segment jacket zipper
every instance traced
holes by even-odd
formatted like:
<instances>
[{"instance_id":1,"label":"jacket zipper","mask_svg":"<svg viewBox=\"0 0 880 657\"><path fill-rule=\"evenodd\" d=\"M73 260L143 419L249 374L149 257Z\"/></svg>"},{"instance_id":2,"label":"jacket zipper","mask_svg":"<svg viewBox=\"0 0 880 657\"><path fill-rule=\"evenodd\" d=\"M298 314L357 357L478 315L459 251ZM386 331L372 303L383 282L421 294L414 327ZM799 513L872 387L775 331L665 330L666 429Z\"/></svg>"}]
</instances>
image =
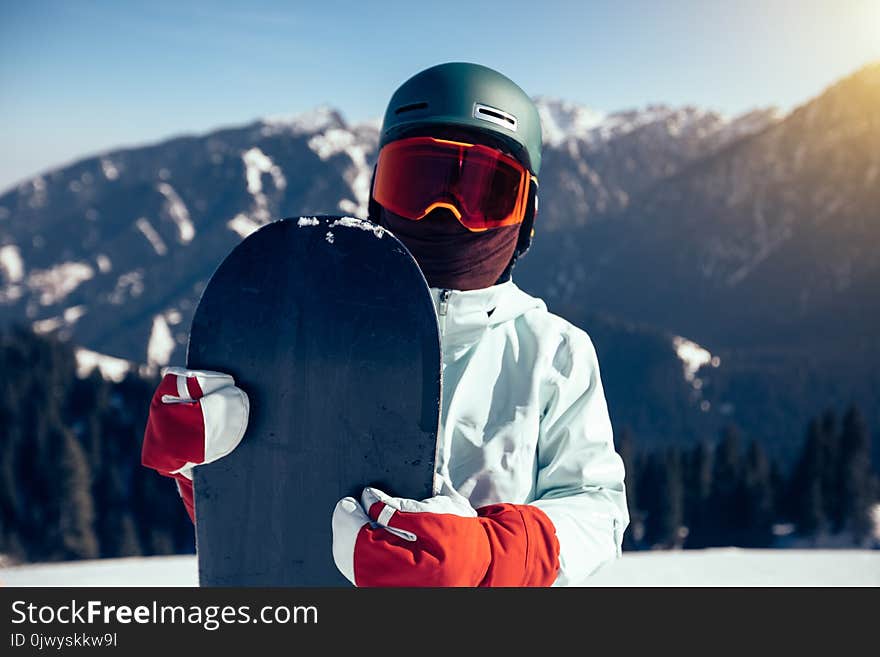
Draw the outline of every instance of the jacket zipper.
<instances>
[{"instance_id":1,"label":"jacket zipper","mask_svg":"<svg viewBox=\"0 0 880 657\"><path fill-rule=\"evenodd\" d=\"M440 493L441 483L438 474L447 467L449 454L444 436L443 415L443 398L445 392L441 384L440 415L438 422L437 444L435 454L435 468L432 487L435 495ZM441 352L441 376L444 369L445 352L444 337L448 307L448 301L452 291L448 289L441 289L439 297L438 313L439 325L439 333Z\"/></svg>"},{"instance_id":2,"label":"jacket zipper","mask_svg":"<svg viewBox=\"0 0 880 657\"><path fill-rule=\"evenodd\" d=\"M451 290L447 289L443 289L440 293L438 316L439 316L439 327L441 340L445 331L446 319L448 307L448 300L451 294Z\"/></svg>"}]
</instances>

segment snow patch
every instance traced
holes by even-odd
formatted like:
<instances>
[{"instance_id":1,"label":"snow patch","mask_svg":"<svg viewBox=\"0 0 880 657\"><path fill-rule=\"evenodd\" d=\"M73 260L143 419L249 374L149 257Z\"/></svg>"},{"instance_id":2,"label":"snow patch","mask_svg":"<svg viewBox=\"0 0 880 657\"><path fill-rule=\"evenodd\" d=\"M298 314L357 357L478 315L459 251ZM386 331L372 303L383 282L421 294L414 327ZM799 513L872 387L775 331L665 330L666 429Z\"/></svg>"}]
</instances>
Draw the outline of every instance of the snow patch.
<instances>
[{"instance_id":1,"label":"snow patch","mask_svg":"<svg viewBox=\"0 0 880 657\"><path fill-rule=\"evenodd\" d=\"M65 309L61 316L56 316L35 321L31 325L34 332L40 334L45 334L54 332L62 328L70 326L80 319L87 311L86 306L80 305Z\"/></svg>"},{"instance_id":2,"label":"snow patch","mask_svg":"<svg viewBox=\"0 0 880 657\"><path fill-rule=\"evenodd\" d=\"M331 244L333 244L335 240L334 234L330 231L328 231L325 236L326 241Z\"/></svg>"},{"instance_id":3,"label":"snow patch","mask_svg":"<svg viewBox=\"0 0 880 657\"><path fill-rule=\"evenodd\" d=\"M69 325L73 324L77 321L84 315L87 313L87 308L83 305L77 305L79 306L68 307L63 313L63 320Z\"/></svg>"},{"instance_id":4,"label":"snow patch","mask_svg":"<svg viewBox=\"0 0 880 657\"><path fill-rule=\"evenodd\" d=\"M126 299L139 297L144 292L143 273L141 270L134 270L121 275L117 280L114 290L110 294L108 299L111 304L118 305L122 304L128 300Z\"/></svg>"},{"instance_id":5,"label":"snow patch","mask_svg":"<svg viewBox=\"0 0 880 657\"><path fill-rule=\"evenodd\" d=\"M112 270L112 265L111 261L107 255L103 254L98 254L96 257L96 264L101 274L102 273L107 273Z\"/></svg>"},{"instance_id":6,"label":"snow patch","mask_svg":"<svg viewBox=\"0 0 880 657\"><path fill-rule=\"evenodd\" d=\"M315 217L302 217L298 219L297 224L298 227L315 226L319 225L320 221Z\"/></svg>"},{"instance_id":7,"label":"snow patch","mask_svg":"<svg viewBox=\"0 0 880 657\"><path fill-rule=\"evenodd\" d=\"M60 317L52 317L43 320L39 320L32 323L32 328L35 333L40 334L45 334L53 332L64 326L64 320Z\"/></svg>"},{"instance_id":8,"label":"snow patch","mask_svg":"<svg viewBox=\"0 0 880 657\"><path fill-rule=\"evenodd\" d=\"M7 304L16 302L22 297L23 293L22 287L19 285L10 285L4 288L0 288L0 304Z\"/></svg>"},{"instance_id":9,"label":"snow patch","mask_svg":"<svg viewBox=\"0 0 880 657\"><path fill-rule=\"evenodd\" d=\"M27 204L32 208L39 208L44 206L47 200L47 191L46 183L43 177L39 176L26 183L22 184L19 189L20 193L25 194L31 194Z\"/></svg>"},{"instance_id":10,"label":"snow patch","mask_svg":"<svg viewBox=\"0 0 880 657\"><path fill-rule=\"evenodd\" d=\"M168 251L167 247L161 237L151 224L148 219L144 217L140 217L136 222L137 227L150 243L157 255L164 256Z\"/></svg>"},{"instance_id":11,"label":"snow patch","mask_svg":"<svg viewBox=\"0 0 880 657\"><path fill-rule=\"evenodd\" d=\"M286 180L280 168L258 147L254 147L243 153L242 158L246 168L246 176L248 192L255 196L263 192L262 181L262 175L266 173L270 174L277 189L282 189L286 187Z\"/></svg>"},{"instance_id":12,"label":"snow patch","mask_svg":"<svg viewBox=\"0 0 880 657\"><path fill-rule=\"evenodd\" d=\"M343 177L351 189L352 197L341 200L337 206L344 212L365 216L368 212L368 204L372 169L368 162L370 157L376 150L381 119L364 122L349 127L339 113L326 104L304 114L293 117L276 117L264 119L260 134L270 135L282 132L309 136L308 145L323 162L340 153L347 155L351 163L343 170Z\"/></svg>"},{"instance_id":13,"label":"snow patch","mask_svg":"<svg viewBox=\"0 0 880 657\"><path fill-rule=\"evenodd\" d=\"M24 273L24 266L19 247L15 245L5 245L0 248L0 269L5 275L8 282L13 283L17 283L22 280Z\"/></svg>"},{"instance_id":14,"label":"snow patch","mask_svg":"<svg viewBox=\"0 0 880 657\"><path fill-rule=\"evenodd\" d=\"M338 209L344 212L351 214L358 214L361 210L357 203L349 199L345 198L340 201L337 205Z\"/></svg>"},{"instance_id":15,"label":"snow patch","mask_svg":"<svg viewBox=\"0 0 880 657\"><path fill-rule=\"evenodd\" d=\"M696 115L687 108L676 109L663 105L650 105L643 109L615 112L609 115L594 129L589 132L588 139L594 142L598 141L602 142L631 133L638 129L651 124L661 124L669 131L669 127L673 122L678 135L696 120L702 117L702 112ZM676 114L685 114L685 116L676 116Z\"/></svg>"},{"instance_id":16,"label":"snow patch","mask_svg":"<svg viewBox=\"0 0 880 657\"><path fill-rule=\"evenodd\" d=\"M331 228L339 225L346 227L356 228L370 232L372 232L376 237L381 239L386 232L384 228L372 222L354 217L343 217L333 221L330 225Z\"/></svg>"},{"instance_id":17,"label":"snow patch","mask_svg":"<svg viewBox=\"0 0 880 657\"><path fill-rule=\"evenodd\" d=\"M30 289L40 294L39 303L44 306L49 306L59 302L71 293L81 284L94 277L94 270L89 264L82 262L66 262L45 270L35 270L28 276L27 284Z\"/></svg>"},{"instance_id":18,"label":"snow patch","mask_svg":"<svg viewBox=\"0 0 880 657\"><path fill-rule=\"evenodd\" d=\"M115 164L111 160L107 158L101 158L100 163L104 176L109 180L116 180L119 176L119 171Z\"/></svg>"},{"instance_id":19,"label":"snow patch","mask_svg":"<svg viewBox=\"0 0 880 657\"><path fill-rule=\"evenodd\" d=\"M344 152L355 143L355 137L350 131L340 128L333 128L313 136L308 143L309 148L318 155L321 160L325 161L336 154Z\"/></svg>"},{"instance_id":20,"label":"snow patch","mask_svg":"<svg viewBox=\"0 0 880 657\"><path fill-rule=\"evenodd\" d=\"M536 104L541 122L543 141L548 145L557 146L573 138L586 138L590 131L601 123L606 115L601 112L563 100L547 98L537 98Z\"/></svg>"},{"instance_id":21,"label":"snow patch","mask_svg":"<svg viewBox=\"0 0 880 657\"><path fill-rule=\"evenodd\" d=\"M710 352L695 342L686 339L680 336L675 336L672 341L677 356L682 361L685 380L696 387L701 387L702 383L696 384L696 374L701 367L705 365L711 364L717 368L720 364L720 359L716 356L714 358Z\"/></svg>"},{"instance_id":22,"label":"snow patch","mask_svg":"<svg viewBox=\"0 0 880 657\"><path fill-rule=\"evenodd\" d=\"M263 174L270 174L276 190L283 190L286 186L287 182L281 170L261 149L254 147L242 153L242 158L245 168L245 175L248 191L254 198L254 208L251 214L251 220L255 222L258 227L267 223L270 219L268 200L263 189Z\"/></svg>"},{"instance_id":23,"label":"snow patch","mask_svg":"<svg viewBox=\"0 0 880 657\"><path fill-rule=\"evenodd\" d=\"M77 377L86 379L96 368L103 378L115 382L121 382L134 367L132 363L126 360L106 355L83 348L76 348L75 353L77 365Z\"/></svg>"},{"instance_id":24,"label":"snow patch","mask_svg":"<svg viewBox=\"0 0 880 657\"><path fill-rule=\"evenodd\" d=\"M733 118L723 117L723 123L718 129L715 136L720 145L728 144L743 137L757 133L783 119L785 114L776 107L767 108L751 110Z\"/></svg>"},{"instance_id":25,"label":"snow patch","mask_svg":"<svg viewBox=\"0 0 880 657\"><path fill-rule=\"evenodd\" d=\"M331 128L344 126L344 122L338 112L329 105L321 105L309 111L293 116L273 116L263 119L261 133L266 136L283 132L289 132L295 135L313 133Z\"/></svg>"},{"instance_id":26,"label":"snow patch","mask_svg":"<svg viewBox=\"0 0 880 657\"><path fill-rule=\"evenodd\" d=\"M313 136L308 143L309 147L323 162L340 153L347 155L351 163L343 173L343 177L350 187L355 200L343 199L338 205L341 211L367 216L372 169L368 165L367 160L368 152L372 151L373 144L358 138L353 132L342 128L331 128Z\"/></svg>"},{"instance_id":27,"label":"snow patch","mask_svg":"<svg viewBox=\"0 0 880 657\"><path fill-rule=\"evenodd\" d=\"M194 238L195 230L188 209L179 196L174 188L168 183L163 182L157 184L156 188L165 198L165 202L163 210L177 226L181 243L187 244Z\"/></svg>"},{"instance_id":28,"label":"snow patch","mask_svg":"<svg viewBox=\"0 0 880 657\"><path fill-rule=\"evenodd\" d=\"M168 324L164 316L162 314L154 316L150 337L147 348L147 362L148 366L163 366L167 364L176 345Z\"/></svg>"},{"instance_id":29,"label":"snow patch","mask_svg":"<svg viewBox=\"0 0 880 657\"><path fill-rule=\"evenodd\" d=\"M241 238L245 238L262 226L262 224L255 221L245 214L237 214L234 218L227 222L227 227L237 233Z\"/></svg>"}]
</instances>

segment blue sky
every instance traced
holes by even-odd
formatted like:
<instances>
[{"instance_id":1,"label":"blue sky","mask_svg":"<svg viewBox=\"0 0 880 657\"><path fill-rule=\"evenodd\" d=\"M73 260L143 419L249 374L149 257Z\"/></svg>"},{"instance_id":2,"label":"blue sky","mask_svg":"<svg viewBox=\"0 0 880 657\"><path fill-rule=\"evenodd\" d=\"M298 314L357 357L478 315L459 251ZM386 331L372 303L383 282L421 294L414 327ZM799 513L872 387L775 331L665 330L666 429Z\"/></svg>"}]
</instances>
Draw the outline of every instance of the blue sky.
<instances>
[{"instance_id":1,"label":"blue sky","mask_svg":"<svg viewBox=\"0 0 880 657\"><path fill-rule=\"evenodd\" d=\"M0 190L37 172L101 150L247 122L260 116L297 113L323 103L335 105L352 121L379 116L396 85L428 65L451 60L477 61L506 73L530 93L561 97L606 111L660 102L699 105L734 114L756 106L774 105L788 109L809 99L835 80L880 57L880 0L690 0L595 2L573 0L402 2L299 2L155 1L146 3L97 0L0 0Z\"/></svg>"}]
</instances>

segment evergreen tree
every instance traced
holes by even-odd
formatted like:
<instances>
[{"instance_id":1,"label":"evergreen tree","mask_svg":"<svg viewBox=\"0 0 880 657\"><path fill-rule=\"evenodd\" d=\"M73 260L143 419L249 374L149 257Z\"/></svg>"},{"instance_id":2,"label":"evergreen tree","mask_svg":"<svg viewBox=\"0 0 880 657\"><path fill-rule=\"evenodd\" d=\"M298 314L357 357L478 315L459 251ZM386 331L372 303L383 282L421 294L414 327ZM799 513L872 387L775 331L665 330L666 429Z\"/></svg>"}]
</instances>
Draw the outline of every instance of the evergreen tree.
<instances>
[{"instance_id":1,"label":"evergreen tree","mask_svg":"<svg viewBox=\"0 0 880 657\"><path fill-rule=\"evenodd\" d=\"M841 467L841 435L837 415L831 408L822 413L820 434L821 442L821 458L820 473L823 510L827 525L827 531L838 532L842 522L841 516L842 492Z\"/></svg>"},{"instance_id":2,"label":"evergreen tree","mask_svg":"<svg viewBox=\"0 0 880 657\"><path fill-rule=\"evenodd\" d=\"M792 482L790 496L796 501L794 516L799 535L817 537L828 529L828 519L826 515L826 505L823 498L823 479L826 440L822 423L815 418L809 423L806 440Z\"/></svg>"},{"instance_id":3,"label":"evergreen tree","mask_svg":"<svg viewBox=\"0 0 880 657\"><path fill-rule=\"evenodd\" d=\"M30 329L15 327L0 332L0 431L0 555L31 561L194 551L194 532L171 481L140 466L140 451L149 402L158 380L132 375L119 384L111 384L95 373L84 379L76 377L76 362L72 346L52 338L35 335Z\"/></svg>"},{"instance_id":4,"label":"evergreen tree","mask_svg":"<svg viewBox=\"0 0 880 657\"><path fill-rule=\"evenodd\" d=\"M714 514L711 505L711 499L713 484L713 446L707 441L702 441L689 452L685 469L685 523L688 528L687 547L700 548L706 546L708 538L707 534L711 529L711 524Z\"/></svg>"},{"instance_id":5,"label":"evergreen tree","mask_svg":"<svg viewBox=\"0 0 880 657\"><path fill-rule=\"evenodd\" d=\"M56 485L58 490L53 497L57 505L57 516L61 545L61 557L65 559L86 559L98 557L98 544L93 530L94 516L90 486L91 477L84 452L69 430L62 430L52 437L51 441L59 447Z\"/></svg>"},{"instance_id":6,"label":"evergreen tree","mask_svg":"<svg viewBox=\"0 0 880 657\"><path fill-rule=\"evenodd\" d=\"M631 430L625 426L619 433L617 441L618 451L624 464L626 493L628 510L630 518L630 522L623 538L623 550L637 549L644 535L643 519L638 504L638 477L635 447Z\"/></svg>"},{"instance_id":7,"label":"evergreen tree","mask_svg":"<svg viewBox=\"0 0 880 657\"><path fill-rule=\"evenodd\" d=\"M661 543L667 546L681 548L684 537L684 494L683 469L681 451L674 446L666 450L664 456L660 491L661 512L659 520Z\"/></svg>"},{"instance_id":8,"label":"evergreen tree","mask_svg":"<svg viewBox=\"0 0 880 657\"><path fill-rule=\"evenodd\" d=\"M650 454L646 459L644 472L639 484L643 494L645 518L645 540L651 547L680 547L682 540L681 530L683 526L684 514L684 496L682 472L681 453L677 448L668 448L662 452Z\"/></svg>"},{"instance_id":9,"label":"evergreen tree","mask_svg":"<svg viewBox=\"0 0 880 657\"><path fill-rule=\"evenodd\" d=\"M871 453L869 433L863 417L857 408L853 406L848 409L843 422L839 478L841 482L841 496L839 529L850 531L856 543L863 544L872 532L873 524L871 513L875 498L871 468Z\"/></svg>"},{"instance_id":10,"label":"evergreen tree","mask_svg":"<svg viewBox=\"0 0 880 657\"><path fill-rule=\"evenodd\" d=\"M617 450L624 465L627 500L630 512L635 511L638 507L637 494L638 488L635 476L635 447L631 430L626 426L620 431L616 441L617 445Z\"/></svg>"},{"instance_id":11,"label":"evergreen tree","mask_svg":"<svg viewBox=\"0 0 880 657\"><path fill-rule=\"evenodd\" d=\"M660 543L662 532L660 518L662 511L660 498L661 478L661 470L660 459L655 451L643 455L639 460L637 487L640 493L640 512L644 520L644 532L642 540L646 547L652 547Z\"/></svg>"},{"instance_id":12,"label":"evergreen tree","mask_svg":"<svg viewBox=\"0 0 880 657\"><path fill-rule=\"evenodd\" d=\"M746 519L744 545L748 547L767 547L771 545L773 540L772 528L774 519L774 509L773 488L770 463L762 447L756 441L752 441L749 446L746 459L744 482L745 488L747 521Z\"/></svg>"},{"instance_id":13,"label":"evergreen tree","mask_svg":"<svg viewBox=\"0 0 880 657\"><path fill-rule=\"evenodd\" d=\"M777 461L773 460L770 465L771 496L774 502L774 516L779 520L791 520L791 516L788 512L784 500L786 500L788 491L786 478L781 469Z\"/></svg>"},{"instance_id":14,"label":"evergreen tree","mask_svg":"<svg viewBox=\"0 0 880 657\"><path fill-rule=\"evenodd\" d=\"M711 498L711 505L714 513L708 534L708 545L716 546L735 545L741 543L744 529L748 522L746 515L744 499L743 470L740 435L736 427L730 426L723 431L721 440L715 449L713 468L713 488Z\"/></svg>"}]
</instances>

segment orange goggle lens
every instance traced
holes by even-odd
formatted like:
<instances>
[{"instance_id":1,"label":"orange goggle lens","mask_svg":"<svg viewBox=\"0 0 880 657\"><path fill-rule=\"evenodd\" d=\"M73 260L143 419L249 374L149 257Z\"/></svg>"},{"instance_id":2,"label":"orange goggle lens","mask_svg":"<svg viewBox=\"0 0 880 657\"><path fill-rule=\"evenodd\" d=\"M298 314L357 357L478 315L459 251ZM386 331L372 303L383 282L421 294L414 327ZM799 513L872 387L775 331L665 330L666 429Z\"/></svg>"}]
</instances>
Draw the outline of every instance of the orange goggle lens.
<instances>
[{"instance_id":1,"label":"orange goggle lens","mask_svg":"<svg viewBox=\"0 0 880 657\"><path fill-rule=\"evenodd\" d=\"M449 209L467 229L477 232L521 223L524 219L528 197L530 178L528 170L515 159L491 147L428 137L413 137L389 143L380 150L373 189L373 197L379 204L395 214L414 221L422 220L433 208L442 207Z\"/></svg>"}]
</instances>

